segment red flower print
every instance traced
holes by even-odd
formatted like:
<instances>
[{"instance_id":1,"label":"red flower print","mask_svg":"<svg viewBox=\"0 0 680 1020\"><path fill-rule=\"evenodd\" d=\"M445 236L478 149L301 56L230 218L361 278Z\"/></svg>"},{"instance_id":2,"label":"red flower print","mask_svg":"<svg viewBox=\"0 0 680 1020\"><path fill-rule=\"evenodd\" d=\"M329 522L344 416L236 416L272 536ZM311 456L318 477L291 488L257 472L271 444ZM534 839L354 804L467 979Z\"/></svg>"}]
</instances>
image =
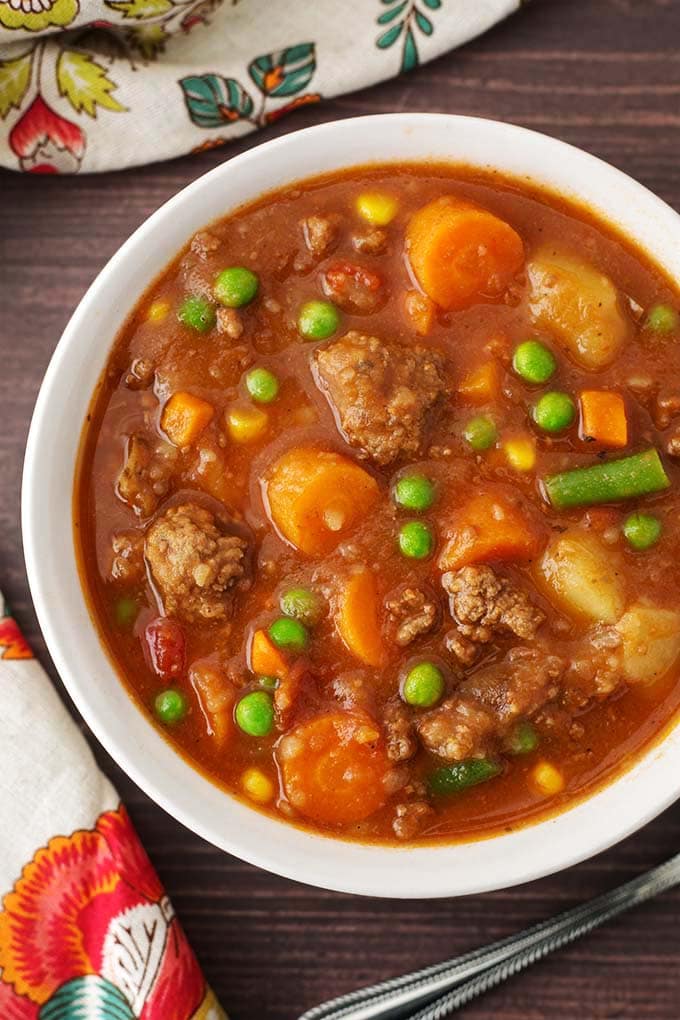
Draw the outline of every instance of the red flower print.
<instances>
[{"instance_id":1,"label":"red flower print","mask_svg":"<svg viewBox=\"0 0 680 1020\"><path fill-rule=\"evenodd\" d=\"M138 839L124 807L101 814L93 831L78 830L69 837L55 837L26 865L12 892L6 895L0 913L0 1017L4 1020L37 1020L38 1007L52 1001L79 1003L86 992L118 995L138 1020L186 1020L210 1000L204 978L168 899Z\"/></svg>"},{"instance_id":2,"label":"red flower print","mask_svg":"<svg viewBox=\"0 0 680 1020\"><path fill-rule=\"evenodd\" d=\"M298 96L289 103L283 106L268 112L265 117L265 122L268 124L274 123L286 115L299 107L320 101L321 95L314 93L308 93L301 96Z\"/></svg>"},{"instance_id":3,"label":"red flower print","mask_svg":"<svg viewBox=\"0 0 680 1020\"><path fill-rule=\"evenodd\" d=\"M85 136L78 126L55 113L39 94L23 115L14 126L9 136L10 147L19 159L22 170L33 173L56 173L75 172L79 169L85 149Z\"/></svg>"},{"instance_id":4,"label":"red flower print","mask_svg":"<svg viewBox=\"0 0 680 1020\"><path fill-rule=\"evenodd\" d=\"M0 619L0 659L11 660L32 659L34 656L28 644L24 638L15 620L8 616Z\"/></svg>"}]
</instances>

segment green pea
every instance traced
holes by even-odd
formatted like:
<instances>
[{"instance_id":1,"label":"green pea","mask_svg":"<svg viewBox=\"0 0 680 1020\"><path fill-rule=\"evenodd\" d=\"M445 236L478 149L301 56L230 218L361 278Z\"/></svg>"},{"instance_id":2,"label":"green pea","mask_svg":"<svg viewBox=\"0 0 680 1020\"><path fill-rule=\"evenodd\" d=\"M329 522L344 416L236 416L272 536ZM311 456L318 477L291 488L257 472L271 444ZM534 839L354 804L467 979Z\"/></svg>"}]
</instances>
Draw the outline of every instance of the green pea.
<instances>
[{"instance_id":1,"label":"green pea","mask_svg":"<svg viewBox=\"0 0 680 1020\"><path fill-rule=\"evenodd\" d=\"M401 553L408 558L423 559L430 555L434 546L434 539L431 528L426 524L420 521L409 521L401 526L398 536L398 543Z\"/></svg>"},{"instance_id":2,"label":"green pea","mask_svg":"<svg viewBox=\"0 0 680 1020\"><path fill-rule=\"evenodd\" d=\"M268 676L258 676L258 682L260 686L269 691L275 690L278 686L279 681L276 677Z\"/></svg>"},{"instance_id":3,"label":"green pea","mask_svg":"<svg viewBox=\"0 0 680 1020\"><path fill-rule=\"evenodd\" d=\"M650 514L636 512L629 515L623 523L623 533L630 546L637 551L642 551L654 546L662 534L662 523L658 518Z\"/></svg>"},{"instance_id":4,"label":"green pea","mask_svg":"<svg viewBox=\"0 0 680 1020\"><path fill-rule=\"evenodd\" d=\"M481 452L489 449L496 443L498 434L496 426L493 420L487 416L481 415L473 418L468 422L463 431L463 437L473 450L477 452Z\"/></svg>"},{"instance_id":5,"label":"green pea","mask_svg":"<svg viewBox=\"0 0 680 1020\"><path fill-rule=\"evenodd\" d=\"M137 600L131 597L122 597L116 601L114 609L115 620L118 627L122 629L127 629L131 627L137 616L139 608Z\"/></svg>"},{"instance_id":6,"label":"green pea","mask_svg":"<svg viewBox=\"0 0 680 1020\"><path fill-rule=\"evenodd\" d=\"M653 331L661 333L670 333L678 329L680 322L680 318L675 309L668 305L664 304L656 304L649 311L644 324Z\"/></svg>"},{"instance_id":7,"label":"green pea","mask_svg":"<svg viewBox=\"0 0 680 1020\"><path fill-rule=\"evenodd\" d=\"M445 684L442 672L437 666L430 662L425 661L412 668L405 677L402 687L402 698L410 705L421 707L431 707L439 701L444 691Z\"/></svg>"},{"instance_id":8,"label":"green pea","mask_svg":"<svg viewBox=\"0 0 680 1020\"><path fill-rule=\"evenodd\" d=\"M337 309L332 303L319 300L313 300L306 303L300 308L298 316L298 331L307 340L320 340L328 338L337 330L340 320L340 315Z\"/></svg>"},{"instance_id":9,"label":"green pea","mask_svg":"<svg viewBox=\"0 0 680 1020\"><path fill-rule=\"evenodd\" d=\"M298 651L302 651L307 647L309 639L306 627L297 619L289 617L280 617L271 624L268 630L269 637L277 647Z\"/></svg>"},{"instance_id":10,"label":"green pea","mask_svg":"<svg viewBox=\"0 0 680 1020\"><path fill-rule=\"evenodd\" d=\"M274 709L271 694L267 691L259 690L248 693L237 703L235 713L236 723L243 732L250 736L260 737L268 735L272 730L274 723Z\"/></svg>"},{"instance_id":11,"label":"green pea","mask_svg":"<svg viewBox=\"0 0 680 1020\"><path fill-rule=\"evenodd\" d=\"M213 293L215 297L223 306L234 308L241 307L251 302L257 294L259 287L259 279L255 273L245 267L236 266L223 269L218 275L213 286Z\"/></svg>"},{"instance_id":12,"label":"green pea","mask_svg":"<svg viewBox=\"0 0 680 1020\"><path fill-rule=\"evenodd\" d=\"M539 741L539 737L537 732L533 725L525 720L516 724L511 731L507 739L506 745L509 752L514 755L522 755L531 753L538 747Z\"/></svg>"},{"instance_id":13,"label":"green pea","mask_svg":"<svg viewBox=\"0 0 680 1020\"><path fill-rule=\"evenodd\" d=\"M307 626L312 626L318 622L321 614L321 608L318 596L310 590L302 586L295 586L282 593L280 600L280 607L285 616L297 619Z\"/></svg>"},{"instance_id":14,"label":"green pea","mask_svg":"<svg viewBox=\"0 0 680 1020\"><path fill-rule=\"evenodd\" d=\"M175 689L169 688L159 693L155 699L154 704L155 713L160 721L167 725L173 725L179 722L186 715L186 700L183 694Z\"/></svg>"},{"instance_id":15,"label":"green pea","mask_svg":"<svg viewBox=\"0 0 680 1020\"><path fill-rule=\"evenodd\" d=\"M394 487L393 495L396 504L405 509L420 512L429 509L433 504L435 497L435 487L432 481L422 474L415 474L401 477Z\"/></svg>"},{"instance_id":16,"label":"green pea","mask_svg":"<svg viewBox=\"0 0 680 1020\"><path fill-rule=\"evenodd\" d=\"M245 381L246 387L252 399L258 403L270 403L277 397L279 390L279 382L276 376L270 370L260 367L253 369L246 374Z\"/></svg>"},{"instance_id":17,"label":"green pea","mask_svg":"<svg viewBox=\"0 0 680 1020\"><path fill-rule=\"evenodd\" d=\"M178 319L186 326L201 333L207 332L214 327L216 320L215 310L211 303L202 297L190 297L185 300L178 311Z\"/></svg>"},{"instance_id":18,"label":"green pea","mask_svg":"<svg viewBox=\"0 0 680 1020\"><path fill-rule=\"evenodd\" d=\"M553 375L557 368L557 362L551 351L543 344L536 340L528 340L518 345L514 352L512 363L514 371L525 381L534 384L543 384Z\"/></svg>"},{"instance_id":19,"label":"green pea","mask_svg":"<svg viewBox=\"0 0 680 1020\"><path fill-rule=\"evenodd\" d=\"M574 422L576 411L574 401L568 394L557 391L550 391L542 396L533 407L532 414L535 423L544 431L554 433L562 431L570 426Z\"/></svg>"}]
</instances>

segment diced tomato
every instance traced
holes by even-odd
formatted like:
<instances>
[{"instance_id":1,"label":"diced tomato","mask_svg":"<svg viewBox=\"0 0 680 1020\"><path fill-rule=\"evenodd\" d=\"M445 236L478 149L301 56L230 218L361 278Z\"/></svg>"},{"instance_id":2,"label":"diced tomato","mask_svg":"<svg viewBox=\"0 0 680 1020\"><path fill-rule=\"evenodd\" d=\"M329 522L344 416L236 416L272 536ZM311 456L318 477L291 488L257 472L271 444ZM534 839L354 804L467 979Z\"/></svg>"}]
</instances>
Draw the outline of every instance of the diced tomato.
<instances>
[{"instance_id":1,"label":"diced tomato","mask_svg":"<svg viewBox=\"0 0 680 1020\"><path fill-rule=\"evenodd\" d=\"M145 628L144 635L147 657L151 666L158 676L165 681L171 681L177 679L184 672L186 652L186 642L183 629L177 620L167 617L158 617L150 622Z\"/></svg>"}]
</instances>

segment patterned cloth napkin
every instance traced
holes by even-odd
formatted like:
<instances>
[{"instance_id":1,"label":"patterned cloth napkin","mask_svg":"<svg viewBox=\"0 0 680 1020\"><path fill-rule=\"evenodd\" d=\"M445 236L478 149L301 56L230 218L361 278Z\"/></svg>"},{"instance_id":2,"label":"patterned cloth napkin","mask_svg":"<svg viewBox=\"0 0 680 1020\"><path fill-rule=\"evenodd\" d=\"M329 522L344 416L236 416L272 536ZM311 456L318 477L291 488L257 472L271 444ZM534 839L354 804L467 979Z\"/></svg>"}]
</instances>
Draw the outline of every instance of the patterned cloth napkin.
<instances>
[{"instance_id":1,"label":"patterned cloth napkin","mask_svg":"<svg viewBox=\"0 0 680 1020\"><path fill-rule=\"evenodd\" d=\"M100 171L156 161L215 146L273 122L292 109L394 76L469 40L515 10L522 0L101 0L0 0L0 166L36 173L66 173Z\"/></svg>"},{"instance_id":2,"label":"patterned cloth napkin","mask_svg":"<svg viewBox=\"0 0 680 1020\"><path fill-rule=\"evenodd\" d=\"M99 770L86 743L18 629L0 594L0 686L3 704L0 731L0 1020L227 1020L208 986L161 884L113 787Z\"/></svg>"}]
</instances>

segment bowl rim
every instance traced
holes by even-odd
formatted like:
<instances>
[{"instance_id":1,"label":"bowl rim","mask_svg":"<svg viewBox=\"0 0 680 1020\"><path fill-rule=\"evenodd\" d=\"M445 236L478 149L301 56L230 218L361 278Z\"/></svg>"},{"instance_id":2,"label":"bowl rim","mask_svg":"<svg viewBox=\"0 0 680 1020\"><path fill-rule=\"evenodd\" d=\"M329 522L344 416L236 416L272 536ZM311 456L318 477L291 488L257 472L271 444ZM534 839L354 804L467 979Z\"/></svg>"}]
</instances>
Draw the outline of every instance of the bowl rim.
<instances>
[{"instance_id":1,"label":"bowl rim","mask_svg":"<svg viewBox=\"0 0 680 1020\"><path fill-rule=\"evenodd\" d=\"M352 156L357 150L397 136L402 140L456 131L479 146L512 153L526 148L539 163L533 182L560 193L547 179L549 166L572 165L574 185L560 192L578 200L576 181L582 171L601 181L602 202L608 189L622 189L622 202L637 202L654 225L663 224L676 243L680 240L680 217L649 190L609 164L567 143L513 124L458 115L417 113L373 115L328 122L264 141L203 174L164 203L134 231L99 272L69 319L50 361L36 401L26 447L22 487L22 529L28 580L37 616L49 652L69 694L92 733L133 781L167 812L202 838L250 863L287 878L334 891L398 898L460 896L505 888L554 873L601 852L646 824L680 796L680 782L670 782L667 758L680 767L680 726L672 727L625 772L556 815L532 822L510 833L462 843L394 846L354 843L308 831L264 815L226 793L174 751L131 700L105 651L107 670L95 654L91 636L77 626L94 627L82 589L79 603L68 563L59 565L69 551L56 549L57 525L49 521L51 499L64 508L58 485L68 484L70 506L77 459L66 455L53 421L71 397L81 407L83 398L69 388L64 376L99 309L140 262L138 294L127 306L126 316L158 272L145 276L142 251L173 218L216 187L237 173L256 176L257 166L308 150L341 151L343 141L350 156L333 162L336 168L410 162L482 165L465 158L423 152L421 156L373 160ZM226 206L223 215L271 190L327 172L310 167L307 173L282 178L280 183ZM78 668L74 647L79 634L89 650L90 684ZM136 723L112 689L103 696L97 682L109 683L111 676L139 717ZM71 621L56 594L65 578L66 599L75 599ZM102 696L115 702L129 730L100 704ZM185 769L219 794L223 803L190 781ZM97 377L107 358L119 327L109 332ZM171 789L177 778L196 790ZM59 472L59 454L69 470L67 480ZM662 259L652 255L668 272L672 256ZM168 249L162 261L168 264L178 247ZM596 208L596 214L612 223L616 218ZM680 276L680 254L674 272ZM513 176L507 165L499 171ZM574 838L581 825L585 835ZM487 165L498 166L498 156Z\"/></svg>"}]
</instances>

